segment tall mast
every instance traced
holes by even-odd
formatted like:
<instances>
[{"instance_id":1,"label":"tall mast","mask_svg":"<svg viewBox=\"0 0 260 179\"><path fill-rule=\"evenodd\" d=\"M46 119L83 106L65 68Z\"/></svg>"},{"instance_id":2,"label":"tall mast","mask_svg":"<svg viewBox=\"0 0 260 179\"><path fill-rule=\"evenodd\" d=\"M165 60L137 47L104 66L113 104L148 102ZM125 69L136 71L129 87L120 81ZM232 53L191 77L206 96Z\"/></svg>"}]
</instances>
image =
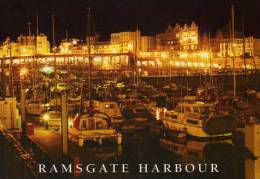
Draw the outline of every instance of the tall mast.
<instances>
[{"instance_id":1,"label":"tall mast","mask_svg":"<svg viewBox=\"0 0 260 179\"><path fill-rule=\"evenodd\" d=\"M38 12L36 15L36 36L39 36L39 21Z\"/></svg>"},{"instance_id":2,"label":"tall mast","mask_svg":"<svg viewBox=\"0 0 260 179\"><path fill-rule=\"evenodd\" d=\"M56 47L55 40L55 16L56 15L52 14L52 41L53 45L54 59L54 68L55 74L54 72L56 78L56 70L57 72L56 67L56 56L55 58L56 53L56 49L55 45Z\"/></svg>"},{"instance_id":3,"label":"tall mast","mask_svg":"<svg viewBox=\"0 0 260 179\"><path fill-rule=\"evenodd\" d=\"M243 42L243 54L244 68L245 80L246 82L244 83L247 83L247 69L246 64L247 66L246 61L245 50L246 52L245 47L245 39L246 41L245 36L245 32L244 19L242 22L242 28Z\"/></svg>"},{"instance_id":4,"label":"tall mast","mask_svg":"<svg viewBox=\"0 0 260 179\"><path fill-rule=\"evenodd\" d=\"M236 78L235 63L234 45L235 39L235 28L234 15L235 17L234 12L234 6L232 3L231 10L231 18L232 22L231 20L232 28L232 41L231 45L232 43L231 47L233 55L232 54L233 72L233 98L236 99Z\"/></svg>"},{"instance_id":5,"label":"tall mast","mask_svg":"<svg viewBox=\"0 0 260 179\"><path fill-rule=\"evenodd\" d=\"M57 81L56 77L57 75L57 71L56 56L56 51L55 36L55 16L56 15L52 14L52 38L53 47L54 59L54 77L55 83L54 81L55 87L55 92L57 89ZM55 111L59 110L58 109L58 102L57 95L55 95Z\"/></svg>"},{"instance_id":6,"label":"tall mast","mask_svg":"<svg viewBox=\"0 0 260 179\"><path fill-rule=\"evenodd\" d=\"M88 86L89 90L88 88L89 95L88 93L89 99L90 102L91 98L91 75L92 77L91 72L91 68L92 64L91 57L91 39L90 35L91 37L91 31L90 33L91 29L90 24L91 12L91 8L87 8L88 13L87 22L86 37L88 48Z\"/></svg>"},{"instance_id":7,"label":"tall mast","mask_svg":"<svg viewBox=\"0 0 260 179\"><path fill-rule=\"evenodd\" d=\"M36 47L36 56L38 53L38 43L39 29L39 21L38 12L36 15L36 41L35 39Z\"/></svg>"},{"instance_id":8,"label":"tall mast","mask_svg":"<svg viewBox=\"0 0 260 179\"><path fill-rule=\"evenodd\" d=\"M66 38L66 42L70 41L69 40L68 29L66 29L65 32Z\"/></svg>"},{"instance_id":9,"label":"tall mast","mask_svg":"<svg viewBox=\"0 0 260 179\"><path fill-rule=\"evenodd\" d=\"M137 62L137 58L138 44L138 30L139 32L138 28L138 24L136 27L135 36L135 43L134 48L135 46L134 51L135 49L134 54L134 84L138 84L138 75Z\"/></svg>"},{"instance_id":10,"label":"tall mast","mask_svg":"<svg viewBox=\"0 0 260 179\"><path fill-rule=\"evenodd\" d=\"M36 35L34 43L35 43L34 56L32 63L32 76L33 76L32 78L33 82L32 80L33 84L33 101L36 101L37 97L36 89L35 84L36 86L35 82L36 83L36 58L38 57L36 57L38 53L38 37L39 33L38 22L38 14L36 14Z\"/></svg>"},{"instance_id":11,"label":"tall mast","mask_svg":"<svg viewBox=\"0 0 260 179\"><path fill-rule=\"evenodd\" d=\"M209 37L208 41L209 39L208 45L209 43L209 69L210 81L210 85L214 84L213 83L212 74L212 58L211 60L212 56L211 41L211 34L209 31Z\"/></svg>"},{"instance_id":12,"label":"tall mast","mask_svg":"<svg viewBox=\"0 0 260 179\"><path fill-rule=\"evenodd\" d=\"M28 22L28 35L31 36L31 22Z\"/></svg>"}]
</instances>

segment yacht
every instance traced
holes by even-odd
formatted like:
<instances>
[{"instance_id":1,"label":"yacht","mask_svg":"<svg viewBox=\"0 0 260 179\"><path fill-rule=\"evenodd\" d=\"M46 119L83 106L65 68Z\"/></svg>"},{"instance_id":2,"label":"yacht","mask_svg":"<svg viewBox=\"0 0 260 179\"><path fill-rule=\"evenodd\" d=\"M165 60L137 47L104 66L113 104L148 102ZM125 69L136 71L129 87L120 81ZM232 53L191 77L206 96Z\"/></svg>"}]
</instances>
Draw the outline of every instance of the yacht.
<instances>
[{"instance_id":1,"label":"yacht","mask_svg":"<svg viewBox=\"0 0 260 179\"><path fill-rule=\"evenodd\" d=\"M216 103L202 102L196 100L196 97L189 96L184 98L182 102L178 103L177 107L173 110L170 111L166 110L161 117L163 124L167 130L186 132L185 133L188 135L201 138L232 136L231 135L236 126L236 122L235 118L231 115L227 113L219 111Z\"/></svg>"}]
</instances>

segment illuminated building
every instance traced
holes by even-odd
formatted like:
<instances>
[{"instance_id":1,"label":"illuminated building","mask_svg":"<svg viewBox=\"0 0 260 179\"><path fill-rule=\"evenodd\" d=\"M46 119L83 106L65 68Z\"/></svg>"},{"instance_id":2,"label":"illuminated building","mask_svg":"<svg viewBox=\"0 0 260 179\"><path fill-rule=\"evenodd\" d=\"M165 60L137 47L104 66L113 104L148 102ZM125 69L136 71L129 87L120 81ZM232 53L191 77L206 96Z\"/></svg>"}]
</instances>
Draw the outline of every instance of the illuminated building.
<instances>
[{"instance_id":1,"label":"illuminated building","mask_svg":"<svg viewBox=\"0 0 260 179\"><path fill-rule=\"evenodd\" d=\"M64 40L60 43L59 50L59 52L62 54L69 54L73 53L77 54L78 53L76 49L72 47L74 47L78 46L76 45L79 44L79 39L73 39L67 40L68 39ZM80 50L80 51L82 51L81 47ZM81 52L79 52L81 53L83 52Z\"/></svg>"},{"instance_id":2,"label":"illuminated building","mask_svg":"<svg viewBox=\"0 0 260 179\"><path fill-rule=\"evenodd\" d=\"M140 31L136 31L132 32L126 32L112 33L111 35L110 42L113 43L121 43L122 45L123 52L125 52L134 51L135 49L138 50L140 49L141 33ZM137 44L137 49L136 47Z\"/></svg>"},{"instance_id":3,"label":"illuminated building","mask_svg":"<svg viewBox=\"0 0 260 179\"><path fill-rule=\"evenodd\" d=\"M130 51L128 49L124 50L123 48L123 44L121 43L112 42L108 41L104 41L106 42L95 42L95 43L90 45L91 53L92 54L102 54L121 53L125 53ZM79 43L79 40L73 39L75 40L73 40L62 42L59 48L59 53L62 54L84 54L88 53L88 44L84 43Z\"/></svg>"},{"instance_id":4,"label":"illuminated building","mask_svg":"<svg viewBox=\"0 0 260 179\"><path fill-rule=\"evenodd\" d=\"M179 43L177 38L177 34L181 29L181 27L177 22L174 28L173 28L170 24L167 29L164 33L157 34L156 37L156 49L159 50L175 50L179 48Z\"/></svg>"},{"instance_id":5,"label":"illuminated building","mask_svg":"<svg viewBox=\"0 0 260 179\"><path fill-rule=\"evenodd\" d=\"M141 36L141 40L140 49L142 51L151 51L155 50L156 46L156 41L155 37L151 36Z\"/></svg>"},{"instance_id":6,"label":"illuminated building","mask_svg":"<svg viewBox=\"0 0 260 179\"><path fill-rule=\"evenodd\" d=\"M42 34L41 33L38 37L37 35L37 42L36 40L37 44L37 51L36 49L37 54L43 55L45 54L49 54L50 52L50 44L48 40L46 35Z\"/></svg>"},{"instance_id":7,"label":"illuminated building","mask_svg":"<svg viewBox=\"0 0 260 179\"><path fill-rule=\"evenodd\" d=\"M17 56L21 55L19 53L18 44L14 42L10 42L12 41L8 38L7 38L0 47L0 57L8 57L13 56Z\"/></svg>"},{"instance_id":8,"label":"illuminated building","mask_svg":"<svg viewBox=\"0 0 260 179\"><path fill-rule=\"evenodd\" d=\"M17 38L17 42L19 47L20 52L20 56L31 56L35 54L43 55L44 54L49 54L50 50L50 44L48 40L47 41L47 36L40 34L41 35L37 36L37 40L36 41L36 36L25 36L21 35Z\"/></svg>"},{"instance_id":9,"label":"illuminated building","mask_svg":"<svg viewBox=\"0 0 260 179\"><path fill-rule=\"evenodd\" d=\"M179 39L181 50L197 50L198 46L198 27L193 21L192 24L189 26L185 24L177 34L176 33L177 39Z\"/></svg>"},{"instance_id":10,"label":"illuminated building","mask_svg":"<svg viewBox=\"0 0 260 179\"><path fill-rule=\"evenodd\" d=\"M157 50L197 50L198 46L198 27L193 21L192 24L189 26L185 24L182 28L177 22L176 24L174 27L174 28L169 25L167 29L164 33L158 34L156 36L156 46Z\"/></svg>"},{"instance_id":11,"label":"illuminated building","mask_svg":"<svg viewBox=\"0 0 260 179\"><path fill-rule=\"evenodd\" d=\"M119 53L128 52L128 50L126 51L123 50L123 45L122 43L110 42L97 42L99 43L95 44L95 49L96 53L102 54L103 53Z\"/></svg>"},{"instance_id":12,"label":"illuminated building","mask_svg":"<svg viewBox=\"0 0 260 179\"><path fill-rule=\"evenodd\" d=\"M220 44L220 53L219 53L221 57L242 57L243 55L244 49L245 51L245 55L246 57L259 56L260 54L260 39L255 39L252 37L248 37L244 39L244 40L240 38L236 38L234 41L234 43L229 39L224 39Z\"/></svg>"},{"instance_id":13,"label":"illuminated building","mask_svg":"<svg viewBox=\"0 0 260 179\"><path fill-rule=\"evenodd\" d=\"M37 54L39 55L43 55L50 54L50 45L47 39L47 36L46 36L42 34L37 37L37 45L36 42L36 37L34 36L22 36L22 35L17 38L17 42L11 42L11 41L8 37L6 40L1 46L0 49L0 55L1 57L20 56L32 56ZM36 48L37 46L37 50Z\"/></svg>"}]
</instances>

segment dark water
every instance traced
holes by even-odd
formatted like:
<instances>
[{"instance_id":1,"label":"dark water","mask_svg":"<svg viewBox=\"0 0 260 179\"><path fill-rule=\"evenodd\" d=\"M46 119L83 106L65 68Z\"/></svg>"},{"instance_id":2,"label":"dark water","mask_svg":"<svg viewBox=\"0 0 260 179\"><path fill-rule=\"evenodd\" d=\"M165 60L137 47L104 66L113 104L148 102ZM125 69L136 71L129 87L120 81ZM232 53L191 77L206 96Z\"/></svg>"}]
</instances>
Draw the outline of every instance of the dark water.
<instances>
[{"instance_id":1,"label":"dark water","mask_svg":"<svg viewBox=\"0 0 260 179\"><path fill-rule=\"evenodd\" d=\"M126 174L119 172L115 174L98 174L96 178L121 178L150 179L168 179L172 178L183 179L189 178L208 179L245 179L245 168L244 163L245 163L243 151L237 146L230 141L207 142L191 141L193 140L185 141L178 141L167 138L163 138L147 133L133 133L124 136L124 141L122 147L116 147L110 144L105 144L102 146L98 146L90 144L86 148L86 152L97 157L95 163L103 163L107 164L114 163L125 163L129 165L130 173ZM217 164L218 166L219 173L211 173L209 167L207 172L201 173L196 170L190 173L184 171L185 164L193 164L197 169L198 164ZM148 173L140 173L138 164L148 164ZM174 167L171 168L172 173L164 173L163 166L165 164L170 164ZM183 171L179 173L175 173L174 164L182 164ZM155 163L158 167L159 171L155 169L152 173ZM97 175L88 175L87 176L93 177Z\"/></svg>"}]
</instances>

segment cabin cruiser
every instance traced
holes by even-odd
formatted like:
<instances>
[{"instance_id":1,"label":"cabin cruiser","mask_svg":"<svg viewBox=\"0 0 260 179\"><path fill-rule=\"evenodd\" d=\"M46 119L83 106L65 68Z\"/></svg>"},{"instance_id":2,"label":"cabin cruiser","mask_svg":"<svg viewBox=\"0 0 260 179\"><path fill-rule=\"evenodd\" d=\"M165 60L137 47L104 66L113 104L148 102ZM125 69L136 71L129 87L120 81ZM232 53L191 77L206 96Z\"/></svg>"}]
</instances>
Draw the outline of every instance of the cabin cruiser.
<instances>
[{"instance_id":1,"label":"cabin cruiser","mask_svg":"<svg viewBox=\"0 0 260 179\"><path fill-rule=\"evenodd\" d=\"M217 108L216 103L213 103L196 101L196 97L186 96L183 101L178 104L175 110L169 111L166 110L161 118L165 128L174 131L179 131L184 132L191 136L198 137L212 137L231 136L232 132L236 126L236 122L235 118L227 113L220 113Z\"/></svg>"},{"instance_id":2,"label":"cabin cruiser","mask_svg":"<svg viewBox=\"0 0 260 179\"><path fill-rule=\"evenodd\" d=\"M81 115L77 114L73 121L72 125L69 128L69 134L72 139L73 140L77 142L79 146L83 146L86 141L95 141L101 144L103 140L110 139L114 140L117 144L121 144L122 142L122 135L116 131L116 130L111 127L111 122L109 117L104 118L103 116L99 116L95 114L92 118L88 115Z\"/></svg>"}]
</instances>

